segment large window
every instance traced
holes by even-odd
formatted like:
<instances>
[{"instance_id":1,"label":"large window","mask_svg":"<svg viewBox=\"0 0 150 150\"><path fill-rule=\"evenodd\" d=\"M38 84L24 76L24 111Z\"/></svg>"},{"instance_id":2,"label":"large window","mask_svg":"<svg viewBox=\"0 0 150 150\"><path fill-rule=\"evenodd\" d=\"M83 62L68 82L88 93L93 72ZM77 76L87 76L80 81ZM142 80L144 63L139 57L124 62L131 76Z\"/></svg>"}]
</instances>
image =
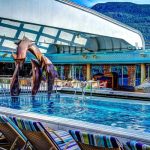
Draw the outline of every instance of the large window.
<instances>
[{"instance_id":1,"label":"large window","mask_svg":"<svg viewBox=\"0 0 150 150\"><path fill-rule=\"evenodd\" d=\"M58 74L58 77L63 80L65 80L69 78L70 66L71 65L56 65Z\"/></svg>"},{"instance_id":2,"label":"large window","mask_svg":"<svg viewBox=\"0 0 150 150\"><path fill-rule=\"evenodd\" d=\"M78 80L85 80L85 78L83 74L83 66L81 65L75 65L74 68L74 78Z\"/></svg>"},{"instance_id":3,"label":"large window","mask_svg":"<svg viewBox=\"0 0 150 150\"><path fill-rule=\"evenodd\" d=\"M72 78L78 80L82 81L86 80L86 65L72 65L72 72L71 70L72 74Z\"/></svg>"},{"instance_id":4,"label":"large window","mask_svg":"<svg viewBox=\"0 0 150 150\"><path fill-rule=\"evenodd\" d=\"M140 85L141 81L141 66L140 65L136 65L136 84L135 82L136 86Z\"/></svg>"},{"instance_id":5,"label":"large window","mask_svg":"<svg viewBox=\"0 0 150 150\"><path fill-rule=\"evenodd\" d=\"M122 70L123 68L122 73L122 85L127 86L128 84L128 66L122 66Z\"/></svg>"},{"instance_id":6,"label":"large window","mask_svg":"<svg viewBox=\"0 0 150 150\"><path fill-rule=\"evenodd\" d=\"M7 76L13 77L11 76L13 75L15 68L15 63L0 63L0 76L4 76L2 77ZM30 77L31 75L31 68L32 70L31 64L24 64L22 68L19 72L19 76L22 77Z\"/></svg>"},{"instance_id":7,"label":"large window","mask_svg":"<svg viewBox=\"0 0 150 150\"><path fill-rule=\"evenodd\" d=\"M119 85L123 85L124 84L123 81L123 69L122 71L123 67L120 65L112 65L111 68L111 72L113 72L117 73L118 77L118 83Z\"/></svg>"},{"instance_id":8,"label":"large window","mask_svg":"<svg viewBox=\"0 0 150 150\"><path fill-rule=\"evenodd\" d=\"M150 64L147 64L146 67L146 78L150 79Z\"/></svg>"},{"instance_id":9,"label":"large window","mask_svg":"<svg viewBox=\"0 0 150 150\"><path fill-rule=\"evenodd\" d=\"M59 45L58 49L58 53L72 53L70 54L78 53L82 53L84 51L85 52L83 47L79 47L64 45Z\"/></svg>"},{"instance_id":10,"label":"large window","mask_svg":"<svg viewBox=\"0 0 150 150\"><path fill-rule=\"evenodd\" d=\"M104 72L104 66L102 65L95 64L97 65L92 65L91 70L91 75L92 77L97 74L103 74Z\"/></svg>"},{"instance_id":11,"label":"large window","mask_svg":"<svg viewBox=\"0 0 150 150\"><path fill-rule=\"evenodd\" d=\"M71 78L69 79L73 79L82 80L80 81L86 80L86 65L57 65L56 68L57 66L57 71L60 79L65 80Z\"/></svg>"}]
</instances>

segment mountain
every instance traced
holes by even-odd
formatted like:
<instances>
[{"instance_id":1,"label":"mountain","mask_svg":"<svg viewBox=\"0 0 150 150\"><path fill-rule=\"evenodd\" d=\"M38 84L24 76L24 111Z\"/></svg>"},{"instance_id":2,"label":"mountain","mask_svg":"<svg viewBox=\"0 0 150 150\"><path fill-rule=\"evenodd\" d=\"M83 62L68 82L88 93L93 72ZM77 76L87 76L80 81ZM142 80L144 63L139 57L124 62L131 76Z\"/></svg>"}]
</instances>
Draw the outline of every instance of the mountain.
<instances>
[{"instance_id":1,"label":"mountain","mask_svg":"<svg viewBox=\"0 0 150 150\"><path fill-rule=\"evenodd\" d=\"M130 26L138 30L143 34L146 44L146 48L149 48L150 50L150 5L146 4L137 4L126 2L109 2L107 3L99 3L93 6L92 9L97 11L112 18Z\"/></svg>"}]
</instances>

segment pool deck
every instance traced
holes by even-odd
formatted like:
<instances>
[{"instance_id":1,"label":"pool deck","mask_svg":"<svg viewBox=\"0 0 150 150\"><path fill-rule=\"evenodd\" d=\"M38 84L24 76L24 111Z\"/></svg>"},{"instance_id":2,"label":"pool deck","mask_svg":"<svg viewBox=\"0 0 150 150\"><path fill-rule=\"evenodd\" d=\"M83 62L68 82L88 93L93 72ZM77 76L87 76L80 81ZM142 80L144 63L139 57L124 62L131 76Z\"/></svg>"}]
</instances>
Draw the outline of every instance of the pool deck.
<instances>
[{"instance_id":1,"label":"pool deck","mask_svg":"<svg viewBox=\"0 0 150 150\"><path fill-rule=\"evenodd\" d=\"M0 114L4 114L9 116L13 116L12 115L17 117L30 119L37 120L42 122L53 129L65 130L67 131L71 129L75 129L85 131L91 132L99 134L108 135L112 135L117 137L121 140L123 141L132 140L137 140L147 144L150 144L150 133L141 131L138 131L130 129L126 129L118 127L114 127L103 125L91 123L86 122L72 119L68 119L64 118L51 116L40 114L29 112L28 112L21 110L12 109L10 108L0 107Z\"/></svg>"},{"instance_id":2,"label":"pool deck","mask_svg":"<svg viewBox=\"0 0 150 150\"><path fill-rule=\"evenodd\" d=\"M132 99L141 100L150 101L150 93L133 92L119 91L111 90L107 89L93 89L92 91L92 95L95 96L113 97L118 98L128 99ZM59 91L63 93L73 94L75 93L75 89L71 88L67 88L63 87L65 88L61 88ZM81 88L77 88L79 89L76 89L76 93L78 94L82 94L81 90L82 92ZM85 95L89 95L91 94L91 90L89 89L90 90L85 90Z\"/></svg>"}]
</instances>

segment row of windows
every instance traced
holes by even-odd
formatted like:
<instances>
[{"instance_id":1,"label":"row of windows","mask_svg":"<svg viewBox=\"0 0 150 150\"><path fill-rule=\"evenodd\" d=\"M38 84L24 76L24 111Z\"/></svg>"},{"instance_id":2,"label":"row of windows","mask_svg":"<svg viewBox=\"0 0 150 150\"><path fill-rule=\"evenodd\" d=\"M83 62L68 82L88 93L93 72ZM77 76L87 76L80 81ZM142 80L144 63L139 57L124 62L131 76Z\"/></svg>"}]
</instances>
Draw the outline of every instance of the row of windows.
<instances>
[{"instance_id":1,"label":"row of windows","mask_svg":"<svg viewBox=\"0 0 150 150\"><path fill-rule=\"evenodd\" d=\"M48 27L38 26L39 25L26 24L21 22L17 22L1 19L0 20L0 46L11 49L16 49L16 45L14 43L13 39L22 39L24 35L25 36L34 41L37 41L37 43L36 43L39 47L40 49L43 53L46 52L50 45L51 44L56 43L54 44L68 45L72 44L73 45L77 45L84 46L86 42L87 39L86 38L82 36L78 37L76 34L76 33L69 31L64 31L61 29L52 28Z\"/></svg>"},{"instance_id":2,"label":"row of windows","mask_svg":"<svg viewBox=\"0 0 150 150\"><path fill-rule=\"evenodd\" d=\"M67 79L69 78L81 80L86 80L86 64L84 65L55 65L57 69L59 76L60 79ZM106 65L109 66L109 72L116 72L118 75L119 81L119 85L128 85L128 79L129 67L131 67L131 65ZM12 76L15 68L15 64L13 63L0 63L0 76ZM104 74L106 68L105 65L92 65L91 70L91 77L96 74ZM21 70L19 75L23 77L31 77L31 68L32 70L31 64L24 64L23 69ZM135 85L139 85L140 83L141 73L141 69L140 65L136 65L135 68L136 68L134 73L133 71L133 74L135 78ZM149 78L150 78L150 65L146 65L146 77Z\"/></svg>"}]
</instances>

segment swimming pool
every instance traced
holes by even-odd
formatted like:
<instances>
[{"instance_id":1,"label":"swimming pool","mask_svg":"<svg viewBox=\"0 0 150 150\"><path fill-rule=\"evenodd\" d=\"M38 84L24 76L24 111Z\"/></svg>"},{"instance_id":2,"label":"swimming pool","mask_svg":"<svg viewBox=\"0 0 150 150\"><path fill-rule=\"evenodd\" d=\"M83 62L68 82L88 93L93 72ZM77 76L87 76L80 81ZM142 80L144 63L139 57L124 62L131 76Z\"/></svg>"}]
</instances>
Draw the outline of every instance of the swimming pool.
<instances>
[{"instance_id":1,"label":"swimming pool","mask_svg":"<svg viewBox=\"0 0 150 150\"><path fill-rule=\"evenodd\" d=\"M120 127L130 129L138 130L150 133L150 102L146 102L120 99L113 98L95 97L88 97L83 99L81 96L67 95L63 95L62 94L60 98L56 98L54 94L49 101L47 97L48 96L43 95L38 95L33 99L32 97L28 96L20 96L19 98L15 99L11 99L10 97L4 98L0 98L0 106L7 107L20 110L25 110L25 111L38 113L50 116L54 116L66 118L79 120L86 121L92 123L94 123L117 127Z\"/></svg>"}]
</instances>

